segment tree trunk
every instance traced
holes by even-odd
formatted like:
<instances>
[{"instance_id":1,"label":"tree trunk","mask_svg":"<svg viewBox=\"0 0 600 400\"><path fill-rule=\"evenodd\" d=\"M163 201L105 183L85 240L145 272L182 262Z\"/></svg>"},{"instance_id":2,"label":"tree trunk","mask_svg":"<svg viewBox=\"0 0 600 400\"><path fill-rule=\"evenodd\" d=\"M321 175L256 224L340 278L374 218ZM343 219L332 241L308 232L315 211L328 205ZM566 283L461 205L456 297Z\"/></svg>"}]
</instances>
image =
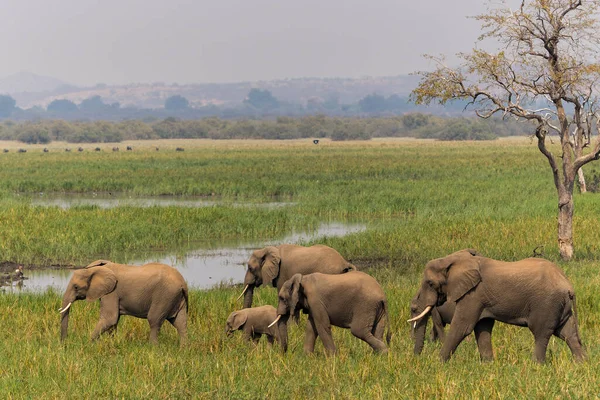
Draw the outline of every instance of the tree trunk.
<instances>
[{"instance_id":1,"label":"tree trunk","mask_svg":"<svg viewBox=\"0 0 600 400\"><path fill-rule=\"evenodd\" d=\"M578 178L580 190L580 193L586 193L587 191L585 178L583 170L583 167L580 167L578 171Z\"/></svg>"},{"instance_id":2,"label":"tree trunk","mask_svg":"<svg viewBox=\"0 0 600 400\"><path fill-rule=\"evenodd\" d=\"M573 256L573 231L572 227L573 213L573 198L572 193L564 193L564 195L560 197L559 203L558 224L558 237L559 249L561 257L564 261L569 261Z\"/></svg>"}]
</instances>

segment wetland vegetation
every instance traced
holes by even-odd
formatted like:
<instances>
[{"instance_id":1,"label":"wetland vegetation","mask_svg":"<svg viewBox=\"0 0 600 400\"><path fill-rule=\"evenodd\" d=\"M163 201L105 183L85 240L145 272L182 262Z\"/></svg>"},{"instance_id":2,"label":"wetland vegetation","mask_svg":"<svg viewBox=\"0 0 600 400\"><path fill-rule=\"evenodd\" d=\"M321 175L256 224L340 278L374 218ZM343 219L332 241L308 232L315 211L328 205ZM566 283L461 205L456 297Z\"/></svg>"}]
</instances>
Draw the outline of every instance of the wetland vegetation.
<instances>
[{"instance_id":1,"label":"wetland vegetation","mask_svg":"<svg viewBox=\"0 0 600 400\"><path fill-rule=\"evenodd\" d=\"M164 325L158 347L147 344L148 322L124 316L116 333L91 344L88 338L97 320L98 304L79 302L72 307L69 338L63 345L59 341L59 313L61 293L51 290L40 294L8 292L0 296L0 349L4 361L0 369L0 388L12 398L93 398L428 398L437 397L548 398L580 398L596 395L600 385L598 361L600 318L598 263L600 256L600 198L594 193L575 196L575 262L561 263L556 242L556 194L546 161L532 142L525 138L511 138L488 142L445 143L423 140L378 140L342 143L323 140L317 147L310 141L185 141L185 152L157 152L138 143L135 152L41 153L42 146L23 154L0 153L0 252L2 260L36 266L83 265L100 257L122 262L154 249L179 250L194 242L227 239L277 242L293 231L314 230L325 221L362 221L367 229L343 236L314 239L337 249L347 259L378 278L388 296L393 337L389 354L376 356L346 330L333 328L339 355L326 359L319 341L315 355L302 354L304 319L290 330L290 350L284 355L262 343L252 348L238 336L228 340L223 332L227 314L243 305L235 300L242 287L223 285L210 290L190 291L189 345L180 350L174 328ZM527 329L497 323L493 338L496 360L482 365L473 341L462 344L450 362L443 364L438 360L439 344L427 343L422 356L413 356L408 324L409 302L416 291L425 262L465 247L473 247L492 258L515 260L531 256L535 248L564 269L576 288L581 334L590 359L584 364L573 364L566 344L551 339L546 366L532 362L533 337ZM195 196L201 199L220 199L214 206L197 208L169 206L103 208L97 205L81 205L68 208L35 205L31 199L41 192L126 193L135 196ZM276 304L276 292L270 287L255 291L255 305ZM275 199L292 203L285 207L253 207L254 203L271 203ZM592 163L586 173L597 173L598 167Z\"/></svg>"}]
</instances>

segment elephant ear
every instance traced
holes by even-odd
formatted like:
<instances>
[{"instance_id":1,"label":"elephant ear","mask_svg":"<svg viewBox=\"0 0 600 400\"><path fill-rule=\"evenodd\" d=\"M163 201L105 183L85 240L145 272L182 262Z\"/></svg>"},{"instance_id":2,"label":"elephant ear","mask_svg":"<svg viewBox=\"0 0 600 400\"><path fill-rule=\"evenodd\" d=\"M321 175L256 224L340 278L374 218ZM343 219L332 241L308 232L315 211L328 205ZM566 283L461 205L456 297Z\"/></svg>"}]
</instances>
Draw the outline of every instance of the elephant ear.
<instances>
[{"instance_id":1,"label":"elephant ear","mask_svg":"<svg viewBox=\"0 0 600 400\"><path fill-rule=\"evenodd\" d=\"M97 260L87 265L85 268L89 268L98 266L102 266L111 263L111 261L105 260L99 259L101 260Z\"/></svg>"},{"instance_id":2,"label":"elephant ear","mask_svg":"<svg viewBox=\"0 0 600 400\"><path fill-rule=\"evenodd\" d=\"M101 266L97 267L94 267L90 275L89 286L86 296L87 301L94 301L111 292L115 289L117 282L117 278L113 271L108 268Z\"/></svg>"},{"instance_id":3,"label":"elephant ear","mask_svg":"<svg viewBox=\"0 0 600 400\"><path fill-rule=\"evenodd\" d=\"M233 312L231 316L230 325L232 330L237 330L245 324L247 320L247 313L243 312Z\"/></svg>"},{"instance_id":4,"label":"elephant ear","mask_svg":"<svg viewBox=\"0 0 600 400\"><path fill-rule=\"evenodd\" d=\"M450 265L448 273L447 292L447 301L452 302L456 302L472 289L476 287L481 281L481 277L479 267L479 263L475 260L465 260L463 259Z\"/></svg>"},{"instance_id":5,"label":"elephant ear","mask_svg":"<svg viewBox=\"0 0 600 400\"><path fill-rule=\"evenodd\" d=\"M265 250L264 262L262 268L262 279L264 285L271 284L275 287L274 279L279 275L280 267L280 252L278 248L273 246L267 246Z\"/></svg>"}]
</instances>

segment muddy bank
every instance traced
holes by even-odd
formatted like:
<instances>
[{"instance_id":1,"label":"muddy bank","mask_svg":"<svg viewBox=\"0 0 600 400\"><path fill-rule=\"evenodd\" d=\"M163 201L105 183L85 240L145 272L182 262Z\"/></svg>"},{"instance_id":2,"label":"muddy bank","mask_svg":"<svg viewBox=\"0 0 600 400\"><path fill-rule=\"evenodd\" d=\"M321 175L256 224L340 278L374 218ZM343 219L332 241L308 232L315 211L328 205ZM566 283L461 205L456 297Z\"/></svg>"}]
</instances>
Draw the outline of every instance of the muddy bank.
<instances>
[{"instance_id":1,"label":"muddy bank","mask_svg":"<svg viewBox=\"0 0 600 400\"><path fill-rule=\"evenodd\" d=\"M20 266L22 266L24 271L30 270L47 269L73 269L82 268L85 266L78 266L70 264L58 264L44 265L34 264L18 263L11 261L0 261L0 273L9 273L13 272Z\"/></svg>"}]
</instances>

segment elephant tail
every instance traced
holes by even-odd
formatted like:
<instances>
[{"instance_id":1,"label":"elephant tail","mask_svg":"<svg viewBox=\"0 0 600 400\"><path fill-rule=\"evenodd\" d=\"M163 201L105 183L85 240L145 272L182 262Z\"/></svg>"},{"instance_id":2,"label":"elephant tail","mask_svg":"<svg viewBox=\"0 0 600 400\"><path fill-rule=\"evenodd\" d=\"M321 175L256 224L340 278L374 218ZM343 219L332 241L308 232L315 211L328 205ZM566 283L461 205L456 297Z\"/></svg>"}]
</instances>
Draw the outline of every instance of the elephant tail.
<instances>
[{"instance_id":1,"label":"elephant tail","mask_svg":"<svg viewBox=\"0 0 600 400\"><path fill-rule=\"evenodd\" d=\"M387 309L387 303L386 305L385 315L386 323L386 340L388 347L390 344L392 335L390 322L389 319L389 315Z\"/></svg>"},{"instance_id":2,"label":"elephant tail","mask_svg":"<svg viewBox=\"0 0 600 400\"><path fill-rule=\"evenodd\" d=\"M564 300L564 307L561 314L559 322L559 326L562 327L571 319L573 319L576 326L578 325L578 318L576 306L576 298L575 294L572 290L568 290L566 298Z\"/></svg>"},{"instance_id":3,"label":"elephant tail","mask_svg":"<svg viewBox=\"0 0 600 400\"><path fill-rule=\"evenodd\" d=\"M386 300L381 300L379 310L376 320L375 327L375 331L377 328L381 324L382 329L385 329L385 336L388 347L390 344L392 335L391 328L389 320L388 306Z\"/></svg>"},{"instance_id":4,"label":"elephant tail","mask_svg":"<svg viewBox=\"0 0 600 400\"><path fill-rule=\"evenodd\" d=\"M572 311L573 317L574 315L576 327L578 328L578 319L576 303L576 297L574 292L570 291L569 292L569 297L571 301L572 305L571 304Z\"/></svg>"},{"instance_id":5,"label":"elephant tail","mask_svg":"<svg viewBox=\"0 0 600 400\"><path fill-rule=\"evenodd\" d=\"M189 308L188 291L188 290L187 286L183 287L182 288L182 293L185 301L185 305L186 313L188 312Z\"/></svg>"}]
</instances>

